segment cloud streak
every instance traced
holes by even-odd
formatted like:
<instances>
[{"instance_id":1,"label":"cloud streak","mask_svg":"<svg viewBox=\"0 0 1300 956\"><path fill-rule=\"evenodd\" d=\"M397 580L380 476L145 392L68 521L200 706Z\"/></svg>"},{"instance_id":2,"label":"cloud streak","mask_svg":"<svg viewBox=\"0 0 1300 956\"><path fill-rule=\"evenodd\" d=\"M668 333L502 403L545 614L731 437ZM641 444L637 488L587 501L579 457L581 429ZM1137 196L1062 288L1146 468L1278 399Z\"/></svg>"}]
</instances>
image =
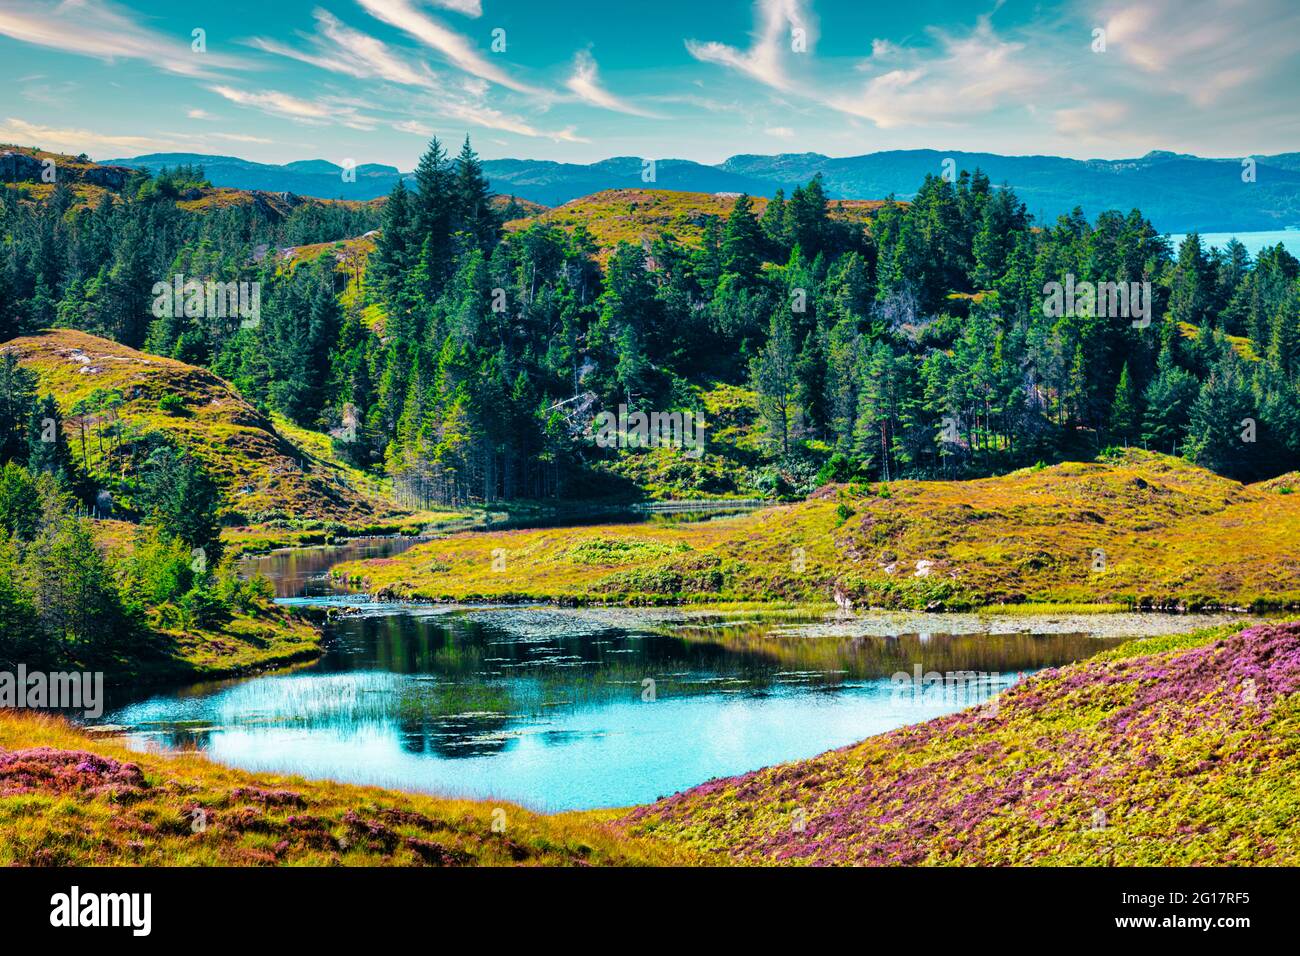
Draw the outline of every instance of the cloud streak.
<instances>
[{"instance_id":1,"label":"cloud streak","mask_svg":"<svg viewBox=\"0 0 1300 956\"><path fill-rule=\"evenodd\" d=\"M785 92L794 89L794 83L786 70L787 55L795 55L791 46L795 29L803 30L809 55L815 39L815 22L803 0L756 0L758 24L750 48L743 50L715 41L703 42L691 39L685 41L688 52L698 60L725 66L738 71L774 89Z\"/></svg>"},{"instance_id":2,"label":"cloud streak","mask_svg":"<svg viewBox=\"0 0 1300 956\"><path fill-rule=\"evenodd\" d=\"M581 51L575 58L573 73L566 82L566 87L581 100L591 105L617 112L647 118L662 118L655 114L618 97L602 87L599 80L597 63L589 52Z\"/></svg>"},{"instance_id":3,"label":"cloud streak","mask_svg":"<svg viewBox=\"0 0 1300 956\"><path fill-rule=\"evenodd\" d=\"M319 33L308 38L311 50L305 51L292 48L267 38L256 38L249 42L263 51L286 57L330 71L364 79L378 79L406 85L433 87L436 83L433 73L426 64L409 63L382 41L347 26L326 10L317 8L314 13Z\"/></svg>"},{"instance_id":4,"label":"cloud streak","mask_svg":"<svg viewBox=\"0 0 1300 956\"><path fill-rule=\"evenodd\" d=\"M467 38L414 8L407 0L358 0L359 4L373 17L410 35L438 53L459 69L482 79L518 92L537 94L543 92L514 78L491 62L476 50Z\"/></svg>"},{"instance_id":5,"label":"cloud streak","mask_svg":"<svg viewBox=\"0 0 1300 956\"><path fill-rule=\"evenodd\" d=\"M251 69L251 65L239 58L208 52L194 52L189 44L139 25L111 4L100 0L74 0L60 3L33 3L0 8L0 34L23 42L110 62L121 60L141 60L169 73L190 77L210 77L222 69Z\"/></svg>"}]
</instances>

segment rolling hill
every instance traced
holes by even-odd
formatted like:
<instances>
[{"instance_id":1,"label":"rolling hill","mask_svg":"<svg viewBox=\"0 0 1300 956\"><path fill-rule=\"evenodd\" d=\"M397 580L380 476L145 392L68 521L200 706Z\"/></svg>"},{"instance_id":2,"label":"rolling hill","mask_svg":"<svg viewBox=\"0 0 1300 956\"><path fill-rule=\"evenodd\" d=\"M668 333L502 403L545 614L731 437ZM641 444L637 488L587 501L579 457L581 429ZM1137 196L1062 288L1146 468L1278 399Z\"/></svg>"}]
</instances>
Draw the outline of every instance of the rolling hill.
<instances>
[{"instance_id":1,"label":"rolling hill","mask_svg":"<svg viewBox=\"0 0 1300 956\"><path fill-rule=\"evenodd\" d=\"M656 238L665 231L688 245L698 245L710 217L725 220L735 203L735 195L639 188L607 190L571 201L557 207L506 223L506 230L515 231L539 221L569 230L581 225L586 228L604 256L620 242L639 243ZM881 201L856 200L834 200L828 205L831 218L867 224L885 203ZM753 213L761 216L769 200L757 196L753 202Z\"/></svg>"},{"instance_id":2,"label":"rolling hill","mask_svg":"<svg viewBox=\"0 0 1300 956\"><path fill-rule=\"evenodd\" d=\"M53 162L58 182L65 184L73 191L77 206L94 205L106 194L115 194L125 187L134 169L124 166L94 163L84 158L27 147L0 144L0 184L17 191L20 197L29 201L44 201L54 190L57 183L44 181L45 161ZM301 206L341 205L359 208L367 202L383 202L355 197L339 199L318 198L285 190L271 191L235 187L225 182L209 187L189 189L176 197L177 208L193 213L235 206L254 206L271 218L284 218Z\"/></svg>"},{"instance_id":3,"label":"rolling hill","mask_svg":"<svg viewBox=\"0 0 1300 956\"><path fill-rule=\"evenodd\" d=\"M99 390L120 393L123 401L116 413L128 433L157 429L202 461L223 492L225 521L231 524L289 519L356 523L374 521L404 513L386 499L380 483L340 463L328 453L329 439L268 417L244 400L231 385L205 369L141 352L108 340L72 330L50 330L0 344L0 354L14 354L22 365L38 373L40 391L54 394L64 416L64 431L74 456L88 460L92 469L105 463L99 429L104 425L102 414L85 418L86 442L82 445L82 418L73 412L76 404ZM167 413L158 404L165 395L177 396L184 405L181 413Z\"/></svg>"},{"instance_id":4,"label":"rolling hill","mask_svg":"<svg viewBox=\"0 0 1300 956\"><path fill-rule=\"evenodd\" d=\"M1072 462L969 481L902 481L879 486L828 485L807 501L724 519L670 526L634 524L457 535L418 546L395 558L347 563L334 568L337 576L372 591L437 600L534 600L601 604L834 601L846 608L963 609L1022 604L1121 604L1143 608L1300 607L1300 499L1289 479L1247 486L1170 456L1132 450L1101 462ZM492 557L503 548L509 573L495 573Z\"/></svg>"}]
</instances>

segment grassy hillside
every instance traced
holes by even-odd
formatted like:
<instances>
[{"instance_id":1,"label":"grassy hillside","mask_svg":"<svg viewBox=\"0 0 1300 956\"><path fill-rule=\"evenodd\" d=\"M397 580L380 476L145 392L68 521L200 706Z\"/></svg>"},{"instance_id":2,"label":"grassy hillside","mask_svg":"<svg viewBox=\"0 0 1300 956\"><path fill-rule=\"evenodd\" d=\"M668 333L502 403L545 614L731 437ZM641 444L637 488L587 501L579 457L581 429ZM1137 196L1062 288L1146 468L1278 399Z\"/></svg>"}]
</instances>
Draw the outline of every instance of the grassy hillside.
<instances>
[{"instance_id":1,"label":"grassy hillside","mask_svg":"<svg viewBox=\"0 0 1300 956\"><path fill-rule=\"evenodd\" d=\"M644 239L655 239L662 232L668 232L687 245L698 246L710 217L726 219L735 203L735 195L652 189L607 189L569 202L540 214L506 222L505 229L514 231L542 221L569 230L583 224L600 248L602 260L619 242L639 243ZM886 202L878 200L833 200L828 205L830 218L867 224ZM765 197L753 197L753 213L760 217L768 202Z\"/></svg>"},{"instance_id":2,"label":"grassy hillside","mask_svg":"<svg viewBox=\"0 0 1300 956\"><path fill-rule=\"evenodd\" d=\"M21 199L33 202L43 201L54 191L55 183L46 183L42 177L45 160L54 161L58 182L69 186L76 198L75 207L94 206L105 193L114 194L121 190L134 170L127 167L99 164L84 158L28 147L0 144L0 183L17 192ZM358 208L377 205L381 200L364 201L313 198L280 191L265 191L216 186L190 189L176 199L177 208L191 212L201 212L235 206L256 206L276 218L286 217L296 208L303 205L330 205Z\"/></svg>"},{"instance_id":3,"label":"grassy hillside","mask_svg":"<svg viewBox=\"0 0 1300 956\"><path fill-rule=\"evenodd\" d=\"M707 453L695 458L684 449L668 445L644 450L620 450L616 458L596 461L595 468L630 483L650 500L671 500L763 497L757 485L757 472L766 462L755 392L751 388L714 382L709 387L693 386L707 426Z\"/></svg>"},{"instance_id":4,"label":"grassy hillside","mask_svg":"<svg viewBox=\"0 0 1300 956\"><path fill-rule=\"evenodd\" d=\"M71 330L49 330L36 335L15 339L0 346L0 354L12 352L40 377L40 391L52 393L60 404L69 445L76 460L83 460L82 429L73 407L99 389L120 392L123 403L116 413L128 430L161 430L203 462L224 493L227 517L255 522L284 519L370 523L402 512L383 498L381 486L363 479L327 454L328 440L278 425L251 406L228 383L204 369L140 352L102 338ZM112 469L98 436L103 421L87 422L84 455L91 471ZM163 395L176 395L184 404L183 412L171 415L158 407Z\"/></svg>"},{"instance_id":5,"label":"grassy hillside","mask_svg":"<svg viewBox=\"0 0 1300 956\"><path fill-rule=\"evenodd\" d=\"M996 697L997 708L972 709L886 734L811 759L714 781L634 811L621 822L631 836L652 836L697 849L724 851L742 861L803 864L1118 865L1295 865L1300 862L1300 694L1300 622L1132 642L1082 663L1033 675Z\"/></svg>"},{"instance_id":6,"label":"grassy hillside","mask_svg":"<svg viewBox=\"0 0 1300 956\"><path fill-rule=\"evenodd\" d=\"M188 681L237 675L312 659L320 655L321 630L314 625L275 605L268 599L248 613L233 613L229 619L216 623L189 626L153 624L152 630L155 640L152 654L121 664L119 671L112 675L113 680Z\"/></svg>"},{"instance_id":7,"label":"grassy hillside","mask_svg":"<svg viewBox=\"0 0 1300 956\"><path fill-rule=\"evenodd\" d=\"M833 596L856 607L965 608L1004 603L1117 603L1144 606L1300 606L1300 496L1285 493L1290 486L1246 486L1169 456L1134 451L1108 462L1071 463L975 481L910 481L878 486L826 486L813 500L728 519L685 525L552 529L454 536L429 542L393 558L340 565L335 572L359 586L387 594L442 599L537 599L623 603L695 601L829 601Z\"/></svg>"},{"instance_id":8,"label":"grassy hillside","mask_svg":"<svg viewBox=\"0 0 1300 956\"><path fill-rule=\"evenodd\" d=\"M505 214L513 208L515 212L522 211L524 216L535 216L547 211L551 207L518 196L506 194L496 194L490 197L491 207L500 214Z\"/></svg>"},{"instance_id":9,"label":"grassy hillside","mask_svg":"<svg viewBox=\"0 0 1300 956\"><path fill-rule=\"evenodd\" d=\"M170 757L132 752L111 739L93 738L54 718L0 710L0 865L648 865L672 864L699 860L697 852L621 836L582 818L540 816L508 804L451 800L227 769L196 755Z\"/></svg>"}]
</instances>

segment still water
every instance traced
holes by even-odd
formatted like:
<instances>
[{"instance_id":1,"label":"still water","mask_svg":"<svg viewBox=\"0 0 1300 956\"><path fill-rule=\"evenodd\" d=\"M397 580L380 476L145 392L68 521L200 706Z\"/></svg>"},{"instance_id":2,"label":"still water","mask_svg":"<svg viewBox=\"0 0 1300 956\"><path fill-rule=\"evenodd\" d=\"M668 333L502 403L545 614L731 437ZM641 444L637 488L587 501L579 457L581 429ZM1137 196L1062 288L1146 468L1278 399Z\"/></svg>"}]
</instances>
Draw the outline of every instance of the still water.
<instances>
[{"instance_id":1,"label":"still water","mask_svg":"<svg viewBox=\"0 0 1300 956\"><path fill-rule=\"evenodd\" d=\"M1233 238L1237 239L1251 256L1257 255L1262 249L1272 247L1280 243L1293 255L1300 255L1300 230L1294 229L1247 231L1232 233L1201 233L1200 237L1203 249L1207 250L1213 247L1224 249ZM1175 256L1182 241L1186 238L1186 234L1171 234L1170 238Z\"/></svg>"},{"instance_id":2,"label":"still water","mask_svg":"<svg viewBox=\"0 0 1300 956\"><path fill-rule=\"evenodd\" d=\"M1005 635L799 636L798 621L597 609L403 607L338 596L322 600L356 605L360 612L330 625L326 652L317 662L290 671L200 685L124 703L102 719L125 727L132 746L202 751L215 760L239 767L444 794L508 800L546 811L629 805L654 799L704 781L814 754L907 724L982 702L1027 672L1088 657L1116 641L1079 634ZM320 571L341 556L337 550L307 549L262 560L259 566L296 579L280 591L328 592ZM980 671L993 676L950 693L895 693L890 677L920 665L922 672ZM409 541L343 545L344 556L405 548Z\"/></svg>"}]
</instances>

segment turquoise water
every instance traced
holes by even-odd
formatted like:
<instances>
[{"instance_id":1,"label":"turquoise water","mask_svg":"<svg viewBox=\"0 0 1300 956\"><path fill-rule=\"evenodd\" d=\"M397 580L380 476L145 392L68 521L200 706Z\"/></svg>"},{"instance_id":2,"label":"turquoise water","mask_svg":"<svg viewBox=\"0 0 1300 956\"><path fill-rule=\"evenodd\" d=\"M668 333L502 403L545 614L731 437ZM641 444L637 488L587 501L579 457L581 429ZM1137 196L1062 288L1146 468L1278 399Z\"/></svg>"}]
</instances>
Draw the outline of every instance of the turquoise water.
<instances>
[{"instance_id":1,"label":"turquoise water","mask_svg":"<svg viewBox=\"0 0 1300 956\"><path fill-rule=\"evenodd\" d=\"M1300 229L1228 233L1200 233L1202 244L1207 250L1212 247L1224 248L1232 238L1236 238L1246 249L1249 254L1254 256L1262 249L1273 246L1280 242L1293 255L1300 256ZM1178 247L1185 238L1185 234L1171 234L1170 238L1176 255Z\"/></svg>"},{"instance_id":2,"label":"turquoise water","mask_svg":"<svg viewBox=\"0 0 1300 956\"><path fill-rule=\"evenodd\" d=\"M819 753L904 725L980 703L1033 670L1086 657L1116 642L1080 635L920 635L837 637L794 636L786 624L722 617L661 623L625 612L514 608L446 610L373 607L333 625L326 655L305 669L190 687L114 705L102 722L126 726L132 746L203 752L222 763L245 768L443 794L510 801L546 811L632 805L709 780ZM945 692L896 693L890 677L921 672L981 671L996 675L986 683Z\"/></svg>"}]
</instances>

